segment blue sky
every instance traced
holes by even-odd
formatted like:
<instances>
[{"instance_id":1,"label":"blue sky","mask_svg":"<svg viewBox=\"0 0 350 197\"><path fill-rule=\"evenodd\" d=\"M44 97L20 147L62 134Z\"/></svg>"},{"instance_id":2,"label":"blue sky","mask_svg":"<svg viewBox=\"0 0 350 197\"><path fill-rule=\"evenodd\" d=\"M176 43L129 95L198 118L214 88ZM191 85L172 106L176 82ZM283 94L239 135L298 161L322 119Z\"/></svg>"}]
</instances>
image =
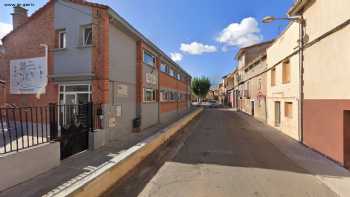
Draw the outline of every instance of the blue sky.
<instances>
[{"instance_id":1,"label":"blue sky","mask_svg":"<svg viewBox=\"0 0 350 197\"><path fill-rule=\"evenodd\" d=\"M239 47L246 46L252 43L270 40L277 36L286 26L285 22L275 22L271 24L262 24L261 20L265 15L284 16L294 0L193 0L149 0L145 1L139 0L92 0L92 1L109 5L123 17L170 56L171 53L181 54L182 60L177 62L189 73L193 76L208 76L215 85L222 76L232 71L236 64L234 56ZM2 32L10 27L5 24L10 24L12 8L3 6L4 3L12 3L15 1L9 1L3 0L0 15L0 38ZM43 5L47 1L39 0L32 1L21 0L20 3L34 3L34 7L29 7L30 14Z\"/></svg>"}]
</instances>

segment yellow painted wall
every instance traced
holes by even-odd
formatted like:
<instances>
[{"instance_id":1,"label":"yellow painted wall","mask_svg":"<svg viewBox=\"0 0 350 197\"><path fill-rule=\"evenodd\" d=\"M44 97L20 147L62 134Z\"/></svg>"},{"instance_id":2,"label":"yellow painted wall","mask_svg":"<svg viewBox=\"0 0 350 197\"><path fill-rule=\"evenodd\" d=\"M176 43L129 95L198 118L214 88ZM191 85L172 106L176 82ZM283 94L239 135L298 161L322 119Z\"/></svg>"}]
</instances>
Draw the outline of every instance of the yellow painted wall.
<instances>
[{"instance_id":1,"label":"yellow painted wall","mask_svg":"<svg viewBox=\"0 0 350 197\"><path fill-rule=\"evenodd\" d=\"M304 63L304 67L305 71L304 76L305 83L304 87L305 99L350 99L349 83L350 75L350 25L329 36L306 49L304 53L305 60ZM350 0L331 0L333 1L317 0L310 8L306 9L304 16L306 23L306 34L310 37L309 42L344 22L350 19Z\"/></svg>"},{"instance_id":2,"label":"yellow painted wall","mask_svg":"<svg viewBox=\"0 0 350 197\"><path fill-rule=\"evenodd\" d=\"M299 28L298 24L292 23L288 27L276 41L272 45L267 51L267 60L268 68L271 68L275 66L276 72L276 85L271 87L271 71L267 71L267 117L268 115L267 123L272 126L280 130L284 133L297 140L299 139L298 128L298 109L299 95L298 91L299 83L299 58L298 53L289 58L290 64L291 82L287 84L282 84L282 63L278 63L283 60L284 60L297 49L298 43ZM275 101L280 101L281 105L281 123L279 127L275 127ZM285 117L284 108L284 102L293 102L293 117L289 118Z\"/></svg>"}]
</instances>

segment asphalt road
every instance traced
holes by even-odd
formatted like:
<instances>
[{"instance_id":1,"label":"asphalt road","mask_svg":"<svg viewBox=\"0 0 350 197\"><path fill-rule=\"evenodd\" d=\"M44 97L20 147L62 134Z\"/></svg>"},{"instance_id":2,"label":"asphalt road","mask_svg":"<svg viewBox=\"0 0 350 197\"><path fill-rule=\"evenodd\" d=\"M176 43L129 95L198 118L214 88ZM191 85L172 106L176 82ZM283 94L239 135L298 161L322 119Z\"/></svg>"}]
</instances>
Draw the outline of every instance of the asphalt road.
<instances>
[{"instance_id":1,"label":"asphalt road","mask_svg":"<svg viewBox=\"0 0 350 197\"><path fill-rule=\"evenodd\" d=\"M338 196L315 177L292 161L282 153L261 134L260 129L268 129L264 125L248 119L243 114L223 109L206 109L200 118L189 125L179 137L171 144L166 146L136 170L133 175L128 178L122 183L114 188L107 196L128 196L151 197L241 197L249 196L277 197L300 197L304 196L325 197Z\"/></svg>"}]
</instances>

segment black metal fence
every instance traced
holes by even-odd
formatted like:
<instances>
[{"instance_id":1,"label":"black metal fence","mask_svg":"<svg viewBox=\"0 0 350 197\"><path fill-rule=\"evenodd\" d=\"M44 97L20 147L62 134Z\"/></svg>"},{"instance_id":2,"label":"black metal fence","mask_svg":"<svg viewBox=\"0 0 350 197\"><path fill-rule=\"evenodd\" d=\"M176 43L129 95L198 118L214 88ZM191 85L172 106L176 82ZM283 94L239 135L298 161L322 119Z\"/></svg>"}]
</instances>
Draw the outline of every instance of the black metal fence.
<instances>
[{"instance_id":1,"label":"black metal fence","mask_svg":"<svg viewBox=\"0 0 350 197\"><path fill-rule=\"evenodd\" d=\"M89 103L88 108L84 108L83 105L61 105L51 104L47 106L24 107L8 108L0 108L0 154L3 154L28 148L59 139L62 134L62 130L66 130L74 124L77 128L80 126L89 127L89 131L93 131L102 127L100 115L102 115L102 105Z\"/></svg>"}]
</instances>

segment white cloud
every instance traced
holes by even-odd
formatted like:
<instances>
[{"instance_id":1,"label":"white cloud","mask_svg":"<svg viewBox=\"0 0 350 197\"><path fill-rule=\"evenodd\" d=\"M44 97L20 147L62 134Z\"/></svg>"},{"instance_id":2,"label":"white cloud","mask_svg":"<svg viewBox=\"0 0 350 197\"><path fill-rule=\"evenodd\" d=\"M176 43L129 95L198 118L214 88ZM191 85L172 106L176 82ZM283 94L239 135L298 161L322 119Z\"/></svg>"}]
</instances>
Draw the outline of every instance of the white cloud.
<instances>
[{"instance_id":1,"label":"white cloud","mask_svg":"<svg viewBox=\"0 0 350 197\"><path fill-rule=\"evenodd\" d=\"M0 22L0 44L2 44L1 39L12 30L12 26L11 24L7 24L7 23Z\"/></svg>"},{"instance_id":2,"label":"white cloud","mask_svg":"<svg viewBox=\"0 0 350 197\"><path fill-rule=\"evenodd\" d=\"M183 56L181 53L170 53L171 59L176 62L178 62L182 60Z\"/></svg>"},{"instance_id":3,"label":"white cloud","mask_svg":"<svg viewBox=\"0 0 350 197\"><path fill-rule=\"evenodd\" d=\"M245 18L239 23L233 23L227 26L220 34L216 39L218 42L223 43L226 45L231 46L244 47L258 43L262 41L262 35L260 34L260 30L258 26L258 23L255 18L251 17L247 17L249 18Z\"/></svg>"},{"instance_id":4,"label":"white cloud","mask_svg":"<svg viewBox=\"0 0 350 197\"><path fill-rule=\"evenodd\" d=\"M186 53L193 55L200 55L204 53L210 53L218 51L216 50L218 49L214 46L210 45L205 45L201 43L195 42L193 42L189 44L183 43L181 45L180 50Z\"/></svg>"}]
</instances>

